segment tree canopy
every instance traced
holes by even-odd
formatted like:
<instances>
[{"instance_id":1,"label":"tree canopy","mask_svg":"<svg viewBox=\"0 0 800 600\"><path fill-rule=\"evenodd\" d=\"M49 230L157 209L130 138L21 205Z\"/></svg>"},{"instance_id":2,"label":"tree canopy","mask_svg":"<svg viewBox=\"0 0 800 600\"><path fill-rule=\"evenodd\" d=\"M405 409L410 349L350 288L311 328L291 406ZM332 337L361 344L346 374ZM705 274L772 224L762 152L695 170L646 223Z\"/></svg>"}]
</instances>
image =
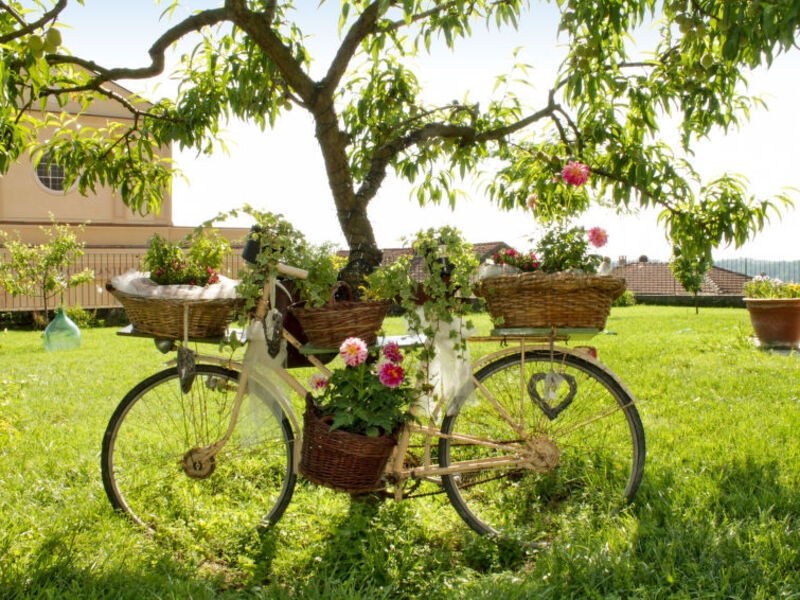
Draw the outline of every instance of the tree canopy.
<instances>
[{"instance_id":1,"label":"tree canopy","mask_svg":"<svg viewBox=\"0 0 800 600\"><path fill-rule=\"evenodd\" d=\"M426 102L413 67L438 40L455 49L480 25L501 30L515 26L523 12L540 10L545 0L340 0L339 45L333 55L312 57L325 66L322 78L312 79L308 43L296 20L292 0L220 0L219 5L169 24L149 48L150 63L131 69L102 64L101 58L74 56L61 46L59 17L69 0L38 0L36 10L24 10L30 3L0 0L0 173L25 151L59 162L82 193L104 183L118 188L125 203L142 213L158 208L175 166L158 158L155 150L166 143L210 152L227 119L237 116L266 130L294 106L311 114L340 224L351 251L350 270L366 272L381 259L366 210L390 172L415 184L419 202L455 202L458 180L485 170L485 193L503 209L530 205L540 220L559 219L582 211L593 201L622 208L657 207L677 254L692 259L708 258L712 247L725 243L741 244L763 227L771 212L789 197L756 198L749 194L744 181L728 173L702 183L687 159L694 144L714 131L735 128L760 101L743 93L747 68L770 64L778 54L793 49L800 19L800 2L790 0L555 0L560 16L559 33L570 48L553 82L537 82L523 63L499 77L496 96L482 106L462 90L460 99ZM154 78L165 70L165 53L172 44L192 34L200 40L177 67L181 85L176 96L146 104L122 97L105 84L114 80ZM86 108L93 98L113 99L128 110L132 122L103 128L71 127L67 117L45 110L78 98ZM592 175L584 186L569 185L560 174L571 160L588 166ZM533 107L526 83L549 88L546 103ZM664 142L663 125L680 128L680 148L671 148ZM46 124L57 127L47 142L37 142L35 131ZM632 34L648 27L649 48L632 43ZM167 15L175 11L177 0L164 7Z\"/></svg>"}]
</instances>

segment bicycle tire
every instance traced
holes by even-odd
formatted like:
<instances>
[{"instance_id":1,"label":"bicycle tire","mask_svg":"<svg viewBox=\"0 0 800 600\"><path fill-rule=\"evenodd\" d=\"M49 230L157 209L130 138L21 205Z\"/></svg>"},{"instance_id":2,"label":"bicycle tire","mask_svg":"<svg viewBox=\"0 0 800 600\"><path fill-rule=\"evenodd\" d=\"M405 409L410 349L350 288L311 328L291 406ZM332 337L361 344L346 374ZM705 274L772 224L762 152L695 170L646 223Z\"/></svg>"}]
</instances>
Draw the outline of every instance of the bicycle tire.
<instances>
[{"instance_id":1,"label":"bicycle tire","mask_svg":"<svg viewBox=\"0 0 800 600\"><path fill-rule=\"evenodd\" d=\"M527 439L550 440L541 446L543 454L553 460L553 445L557 448L556 466L538 471L518 465L479 471L443 475L442 482L451 504L466 523L478 533L530 542L544 541L569 519L595 511L608 512L614 505L632 500L642 479L646 449L642 424L632 396L612 375L594 363L571 354L558 351L538 350L525 352L524 371L521 352L501 357L480 369L474 376L498 401L512 420L522 424ZM475 395L460 407L451 407L443 421L442 434L468 434L526 448L524 438L477 389ZM489 448L444 437L439 440L439 460L443 468L461 460L509 455L510 450ZM563 379L551 379L551 397L543 391L550 368Z\"/></svg>"},{"instance_id":2,"label":"bicycle tire","mask_svg":"<svg viewBox=\"0 0 800 600\"><path fill-rule=\"evenodd\" d=\"M211 465L186 459L190 449L218 441L228 428L239 379L239 372L213 365L200 365L188 394L182 394L177 368L170 368L146 378L129 391L117 407L108 424L103 439L101 465L104 488L113 508L128 514L135 522L150 531L195 543L251 535L257 524L270 525L279 520L292 497L296 479L293 467L294 435L288 417L246 394L233 433Z\"/></svg>"}]
</instances>

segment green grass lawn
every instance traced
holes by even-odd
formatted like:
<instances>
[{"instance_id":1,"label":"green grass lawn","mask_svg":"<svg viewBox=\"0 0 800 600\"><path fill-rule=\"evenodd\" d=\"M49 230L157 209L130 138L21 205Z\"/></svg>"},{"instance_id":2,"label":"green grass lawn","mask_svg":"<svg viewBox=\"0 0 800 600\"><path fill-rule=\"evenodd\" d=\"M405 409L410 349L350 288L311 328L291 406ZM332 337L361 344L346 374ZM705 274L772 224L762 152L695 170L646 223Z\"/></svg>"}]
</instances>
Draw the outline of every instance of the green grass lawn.
<instances>
[{"instance_id":1,"label":"green grass lawn","mask_svg":"<svg viewBox=\"0 0 800 600\"><path fill-rule=\"evenodd\" d=\"M149 537L111 509L103 491L99 463L101 440L108 418L124 393L147 375L160 369L164 359L149 340L119 338L113 329L85 330L80 350L46 354L39 332L0 332L0 598L440 598L575 598L800 598L800 464L799 357L759 351L748 342L751 331L746 310L675 308L637 306L613 309L605 334L592 339L601 357L636 395L648 443L644 480L633 504L621 511L579 515L560 528L549 546L530 552L512 551L473 534L440 497L399 503L358 501L299 481L292 502L277 527L226 548L188 547ZM391 319L388 328L398 330L400 321Z\"/></svg>"}]
</instances>

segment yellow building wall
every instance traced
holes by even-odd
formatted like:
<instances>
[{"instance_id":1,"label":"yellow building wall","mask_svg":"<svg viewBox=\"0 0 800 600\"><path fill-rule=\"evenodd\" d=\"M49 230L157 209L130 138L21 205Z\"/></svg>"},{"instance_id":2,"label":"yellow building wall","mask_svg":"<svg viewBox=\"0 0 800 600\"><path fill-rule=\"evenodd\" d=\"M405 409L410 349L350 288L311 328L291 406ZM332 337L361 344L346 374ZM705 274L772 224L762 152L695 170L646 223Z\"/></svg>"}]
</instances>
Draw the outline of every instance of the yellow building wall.
<instances>
[{"instance_id":1,"label":"yellow building wall","mask_svg":"<svg viewBox=\"0 0 800 600\"><path fill-rule=\"evenodd\" d=\"M98 187L95 194L83 197L75 188L65 192L50 190L38 180L31 156L24 156L4 175L0 175L0 229L28 244L39 244L47 239L40 227L50 225L52 216L60 223L77 225L89 222L78 236L85 244L86 254L70 271L78 271L88 267L95 271L96 281L68 291L64 304L95 308L118 306L115 299L103 291L105 281L132 268L138 269L149 238L156 233L173 242L181 240L191 231L192 227L176 227L172 225L172 198L167 190L164 195L160 212L144 216L134 213L124 205L118 193L108 186ZM97 99L88 111L77 118L75 124L87 127L105 127L110 122L130 122L126 110L113 100ZM41 309L36 298L12 297L0 290L0 312ZM237 247L249 231L245 228L219 228L220 233ZM228 261L222 273L234 277L241 263L238 247ZM69 103L63 108L51 103L50 110L75 114L81 109L77 104ZM112 90L134 102L140 102L128 91L114 84L107 84ZM37 135L40 141L45 141L52 132L44 129ZM160 153L161 158L171 158L171 147L165 147ZM0 261L8 257L0 245Z\"/></svg>"},{"instance_id":2,"label":"yellow building wall","mask_svg":"<svg viewBox=\"0 0 800 600\"><path fill-rule=\"evenodd\" d=\"M72 223L90 221L94 224L130 224L171 225L172 201L168 191L164 195L160 212L142 216L134 213L126 207L117 193L109 186L98 187L95 194L83 196L75 188L65 191L53 191L40 182L36 174L32 157L26 154L0 178L0 225L16 223L36 223L49 222L51 213L58 221ZM110 119L100 116L82 116L76 121L86 127L104 127ZM171 148L163 148L159 154L164 158L171 158ZM40 132L39 139L44 140L50 132L45 130Z\"/></svg>"}]
</instances>

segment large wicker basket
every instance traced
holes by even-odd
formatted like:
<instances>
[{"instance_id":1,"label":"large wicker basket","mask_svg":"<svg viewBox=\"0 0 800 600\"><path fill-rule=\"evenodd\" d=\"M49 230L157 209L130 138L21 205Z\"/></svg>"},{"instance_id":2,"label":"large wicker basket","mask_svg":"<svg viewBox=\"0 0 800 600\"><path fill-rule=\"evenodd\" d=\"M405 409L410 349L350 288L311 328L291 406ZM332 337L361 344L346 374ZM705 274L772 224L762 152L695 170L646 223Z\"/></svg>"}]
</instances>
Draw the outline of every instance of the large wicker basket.
<instances>
[{"instance_id":1,"label":"large wicker basket","mask_svg":"<svg viewBox=\"0 0 800 600\"><path fill-rule=\"evenodd\" d=\"M224 335L237 306L243 300L236 298L208 299L193 300L138 296L129 294L116 289L111 282L106 282L106 288L121 304L136 331L167 339L183 339L185 323L188 329L187 333L189 338L206 338ZM188 315L184 314L188 307Z\"/></svg>"},{"instance_id":2,"label":"large wicker basket","mask_svg":"<svg viewBox=\"0 0 800 600\"><path fill-rule=\"evenodd\" d=\"M304 428L300 467L300 472L310 481L336 490L353 494L369 492L383 487L381 477L397 441L395 435L386 435L371 437L338 430L331 430L329 423L333 417L324 417L308 396L304 416Z\"/></svg>"},{"instance_id":3,"label":"large wicker basket","mask_svg":"<svg viewBox=\"0 0 800 600\"><path fill-rule=\"evenodd\" d=\"M359 337L371 346L376 340L378 331L391 304L390 300L364 301L353 301L351 288L344 282L337 282L331 290L329 302L323 307L307 308L299 304L290 307L290 311L300 323L307 338L316 348L338 348L344 340L350 337ZM341 301L335 300L336 292L342 289L349 299Z\"/></svg>"},{"instance_id":4,"label":"large wicker basket","mask_svg":"<svg viewBox=\"0 0 800 600\"><path fill-rule=\"evenodd\" d=\"M565 273L547 274L540 271L501 276L482 280L477 287L477 293L486 300L488 310L494 319L502 319L502 328L547 328L558 327L603 329L613 301L625 291L625 278L581 273Z\"/></svg>"}]
</instances>

